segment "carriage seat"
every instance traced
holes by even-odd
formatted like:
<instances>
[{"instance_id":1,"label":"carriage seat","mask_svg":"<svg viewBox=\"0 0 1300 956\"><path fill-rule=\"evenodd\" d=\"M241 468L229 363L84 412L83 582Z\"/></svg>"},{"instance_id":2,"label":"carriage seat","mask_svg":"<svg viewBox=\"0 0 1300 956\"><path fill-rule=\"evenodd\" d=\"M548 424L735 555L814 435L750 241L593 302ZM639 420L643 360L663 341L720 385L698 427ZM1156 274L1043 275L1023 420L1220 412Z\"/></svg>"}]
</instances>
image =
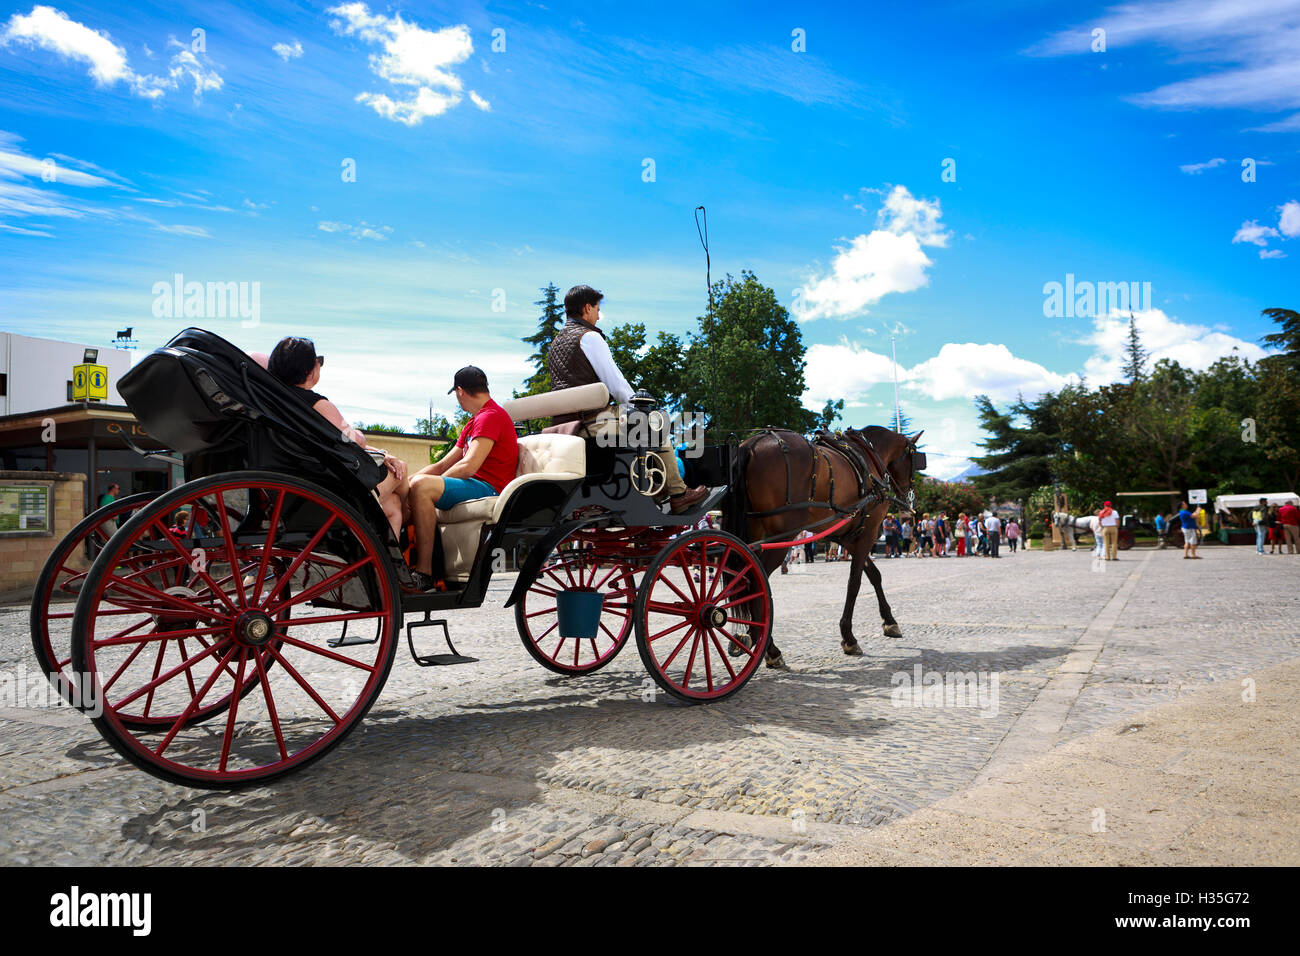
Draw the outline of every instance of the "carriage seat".
<instances>
[{"instance_id":1,"label":"carriage seat","mask_svg":"<svg viewBox=\"0 0 1300 956\"><path fill-rule=\"evenodd\" d=\"M502 402L501 406L515 423L566 414L578 414L592 412L606 408L610 402L609 390L601 381L591 384L533 395Z\"/></svg>"},{"instance_id":2,"label":"carriage seat","mask_svg":"<svg viewBox=\"0 0 1300 956\"><path fill-rule=\"evenodd\" d=\"M522 436L518 441L519 455L516 477L497 495L463 502L448 510L438 509L437 516L444 552L444 569L448 580L466 581L477 550L482 526L496 524L512 495L521 487L536 481L584 478L586 474L586 441L578 436L552 434Z\"/></svg>"}]
</instances>

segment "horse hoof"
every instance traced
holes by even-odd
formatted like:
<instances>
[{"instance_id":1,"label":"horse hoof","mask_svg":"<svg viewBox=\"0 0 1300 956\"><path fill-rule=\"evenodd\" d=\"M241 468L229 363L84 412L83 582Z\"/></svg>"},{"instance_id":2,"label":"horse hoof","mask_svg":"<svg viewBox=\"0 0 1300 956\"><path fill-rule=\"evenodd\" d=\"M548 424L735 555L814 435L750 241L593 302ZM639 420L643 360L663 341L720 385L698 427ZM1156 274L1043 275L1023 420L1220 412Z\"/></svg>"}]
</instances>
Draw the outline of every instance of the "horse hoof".
<instances>
[{"instance_id":1,"label":"horse hoof","mask_svg":"<svg viewBox=\"0 0 1300 956\"><path fill-rule=\"evenodd\" d=\"M739 657L743 652L735 643L731 643L728 648L729 657ZM736 640L745 645L746 648L752 647L752 641L746 636L737 636Z\"/></svg>"},{"instance_id":2,"label":"horse hoof","mask_svg":"<svg viewBox=\"0 0 1300 956\"><path fill-rule=\"evenodd\" d=\"M851 643L847 642L842 642L842 648L845 655L850 656L863 656L863 651L856 640Z\"/></svg>"},{"instance_id":3,"label":"horse hoof","mask_svg":"<svg viewBox=\"0 0 1300 956\"><path fill-rule=\"evenodd\" d=\"M766 666L771 669L784 670L790 670L784 660L783 653L773 658L766 658Z\"/></svg>"},{"instance_id":4,"label":"horse hoof","mask_svg":"<svg viewBox=\"0 0 1300 956\"><path fill-rule=\"evenodd\" d=\"M883 632L886 637L895 638L900 638L903 636L900 626L896 624L883 625Z\"/></svg>"}]
</instances>

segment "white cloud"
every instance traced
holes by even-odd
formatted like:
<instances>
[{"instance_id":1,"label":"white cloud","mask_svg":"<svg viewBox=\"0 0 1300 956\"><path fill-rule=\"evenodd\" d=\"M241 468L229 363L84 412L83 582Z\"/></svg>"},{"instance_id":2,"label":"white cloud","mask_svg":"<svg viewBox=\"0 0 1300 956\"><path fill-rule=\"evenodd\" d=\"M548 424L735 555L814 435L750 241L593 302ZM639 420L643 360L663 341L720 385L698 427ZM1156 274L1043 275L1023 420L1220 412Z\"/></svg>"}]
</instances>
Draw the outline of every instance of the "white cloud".
<instances>
[{"instance_id":1,"label":"white cloud","mask_svg":"<svg viewBox=\"0 0 1300 956\"><path fill-rule=\"evenodd\" d=\"M1022 392L1026 399L1032 399L1047 391L1055 391L1068 384L1078 381L1078 376L1057 374L1032 361L1017 357L1003 344L945 343L936 356L920 363L905 373L906 388L937 401L987 394L994 402L1014 401Z\"/></svg>"},{"instance_id":2,"label":"white cloud","mask_svg":"<svg viewBox=\"0 0 1300 956\"><path fill-rule=\"evenodd\" d=\"M471 89L469 96L474 105L483 111L491 111L491 103Z\"/></svg>"},{"instance_id":3,"label":"white cloud","mask_svg":"<svg viewBox=\"0 0 1300 956\"><path fill-rule=\"evenodd\" d=\"M1183 165L1179 167L1182 172L1195 175L1200 173L1208 169L1212 169L1225 164L1226 159L1217 157L1202 163Z\"/></svg>"},{"instance_id":4,"label":"white cloud","mask_svg":"<svg viewBox=\"0 0 1300 956\"><path fill-rule=\"evenodd\" d=\"M1244 222L1232 239L1233 244L1242 242L1254 244L1258 246L1266 246L1269 238L1276 238L1280 234L1270 226L1263 226L1254 220Z\"/></svg>"},{"instance_id":5,"label":"white cloud","mask_svg":"<svg viewBox=\"0 0 1300 956\"><path fill-rule=\"evenodd\" d=\"M295 39L292 44L282 42L274 44L272 48L273 52L285 61L302 57L304 51L300 41Z\"/></svg>"},{"instance_id":6,"label":"white cloud","mask_svg":"<svg viewBox=\"0 0 1300 956\"><path fill-rule=\"evenodd\" d=\"M1290 200L1279 208L1279 222L1278 229L1282 235L1288 238L1295 238L1300 237L1300 201Z\"/></svg>"},{"instance_id":7,"label":"white cloud","mask_svg":"<svg viewBox=\"0 0 1300 956\"><path fill-rule=\"evenodd\" d=\"M1274 249L1270 250L1264 249L1259 250L1259 257L1262 259L1270 259L1287 258L1286 253L1279 249Z\"/></svg>"},{"instance_id":8,"label":"white cloud","mask_svg":"<svg viewBox=\"0 0 1300 956\"><path fill-rule=\"evenodd\" d=\"M350 2L330 8L331 26L339 35L356 35L365 42L381 46L384 52L371 54L369 61L371 72L398 88L415 87L415 92L395 98L385 93L363 92L354 99L370 106L383 117L410 126L419 125L424 119L440 115L457 106L462 100L463 83L452 69L467 60L474 53L469 28L463 24L432 31L394 15L372 14L364 2ZM489 108L486 101L470 90L471 100L481 109Z\"/></svg>"},{"instance_id":9,"label":"white cloud","mask_svg":"<svg viewBox=\"0 0 1300 956\"><path fill-rule=\"evenodd\" d=\"M341 233L357 239L387 240L393 231L393 227L387 226L374 226L364 221L356 225L333 221L320 221L317 230L329 233Z\"/></svg>"},{"instance_id":10,"label":"white cloud","mask_svg":"<svg viewBox=\"0 0 1300 956\"><path fill-rule=\"evenodd\" d=\"M861 395L875 385L893 381L893 365L890 358L841 340L837 345L814 344L808 347L806 355L805 381L809 384L804 397L805 407L820 410L828 399L851 399Z\"/></svg>"},{"instance_id":11,"label":"white cloud","mask_svg":"<svg viewBox=\"0 0 1300 956\"><path fill-rule=\"evenodd\" d=\"M1164 109L1227 108L1270 110L1300 108L1300 60L1294 53L1300 46L1300 5L1293 0L1161 0L1157 2L1131 2L1109 8L1086 25L1060 31L1026 52L1032 55L1090 54L1093 28L1104 28L1108 51L1148 44L1181 53L1181 63L1201 63L1201 73L1131 97L1139 105ZM1263 131L1287 131L1295 128L1296 116L1259 129Z\"/></svg>"},{"instance_id":12,"label":"white cloud","mask_svg":"<svg viewBox=\"0 0 1300 956\"><path fill-rule=\"evenodd\" d=\"M176 90L186 78L193 84L195 97L199 98L205 90L221 89L223 80L208 62L174 39L169 40L168 46L177 50L170 60L168 73L164 76L136 74L130 66L124 49L113 42L110 36L71 19L64 12L48 6L36 5L28 15L13 13L0 36L0 45L24 47L52 52L67 60L89 64L89 74L97 86L106 87L124 81L136 95L155 101L168 91Z\"/></svg>"},{"instance_id":13,"label":"white cloud","mask_svg":"<svg viewBox=\"0 0 1300 956\"><path fill-rule=\"evenodd\" d=\"M933 264L921 246L945 247L951 235L941 229L939 200L916 199L905 186L897 185L890 191L877 215L877 228L870 233L857 236L838 249L828 275L809 275L795 313L802 322L825 317L844 319L858 315L890 293L913 291L928 284L926 269Z\"/></svg>"},{"instance_id":14,"label":"white cloud","mask_svg":"<svg viewBox=\"0 0 1300 956\"><path fill-rule=\"evenodd\" d=\"M1186 367L1197 370L1205 369L1218 359L1235 351L1243 358L1256 362L1267 353L1254 343L1200 325L1179 322L1158 308L1132 314L1143 345L1149 354L1148 368L1161 359L1171 359ZM1093 321L1093 330L1080 341L1094 347L1093 355L1085 361L1084 370L1091 384L1098 385L1126 379L1123 368L1127 358L1125 352L1128 336L1129 314L1115 310L1109 315L1096 317Z\"/></svg>"},{"instance_id":15,"label":"white cloud","mask_svg":"<svg viewBox=\"0 0 1300 956\"><path fill-rule=\"evenodd\" d=\"M183 225L169 225L159 224L155 228L160 231L175 235L194 238L212 238L205 228L197 226Z\"/></svg>"}]
</instances>

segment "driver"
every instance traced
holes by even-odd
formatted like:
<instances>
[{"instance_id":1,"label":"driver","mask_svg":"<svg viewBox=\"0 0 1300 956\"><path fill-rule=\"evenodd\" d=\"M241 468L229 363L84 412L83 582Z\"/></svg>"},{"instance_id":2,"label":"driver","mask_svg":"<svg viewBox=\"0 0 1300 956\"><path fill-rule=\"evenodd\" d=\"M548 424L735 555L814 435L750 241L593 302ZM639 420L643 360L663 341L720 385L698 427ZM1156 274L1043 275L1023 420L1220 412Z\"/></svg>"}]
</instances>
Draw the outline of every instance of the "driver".
<instances>
[{"instance_id":1,"label":"driver","mask_svg":"<svg viewBox=\"0 0 1300 956\"><path fill-rule=\"evenodd\" d=\"M606 385L614 402L622 404L633 398L633 390L615 364L604 334L597 328L603 294L586 284L570 288L565 297L566 324L557 332L549 348L547 360L553 391L602 382ZM685 512L707 496L707 488L700 486L688 489L681 477L673 451L664 435L664 443L656 456L661 462L665 474L664 495L673 515ZM553 418L554 424L579 421L578 435L600 438L617 434L619 418L607 410L599 413L560 415Z\"/></svg>"}]
</instances>

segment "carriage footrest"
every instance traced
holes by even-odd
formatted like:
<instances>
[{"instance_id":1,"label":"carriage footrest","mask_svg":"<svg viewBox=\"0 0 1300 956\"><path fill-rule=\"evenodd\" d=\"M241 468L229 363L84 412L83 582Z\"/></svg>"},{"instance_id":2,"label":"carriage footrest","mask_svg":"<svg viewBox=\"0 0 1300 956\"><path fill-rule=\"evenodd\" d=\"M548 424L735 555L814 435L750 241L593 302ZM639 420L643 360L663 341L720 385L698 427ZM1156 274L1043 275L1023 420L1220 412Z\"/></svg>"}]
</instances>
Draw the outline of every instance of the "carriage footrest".
<instances>
[{"instance_id":1,"label":"carriage footrest","mask_svg":"<svg viewBox=\"0 0 1300 956\"><path fill-rule=\"evenodd\" d=\"M424 620L407 624L408 647L414 661L421 667L462 664L477 662L477 658L460 655L450 640L446 619L430 619L430 613L426 610ZM416 627L441 626L443 630L445 642L452 653L447 653L423 655L417 654L414 645L412 632Z\"/></svg>"},{"instance_id":2,"label":"carriage footrest","mask_svg":"<svg viewBox=\"0 0 1300 956\"><path fill-rule=\"evenodd\" d=\"M360 635L354 635L349 637L347 633L348 625L349 621L344 621L344 627L342 633L339 637L331 638L326 641L327 645L332 648L348 647L376 643L379 639L379 635L368 637Z\"/></svg>"}]
</instances>

